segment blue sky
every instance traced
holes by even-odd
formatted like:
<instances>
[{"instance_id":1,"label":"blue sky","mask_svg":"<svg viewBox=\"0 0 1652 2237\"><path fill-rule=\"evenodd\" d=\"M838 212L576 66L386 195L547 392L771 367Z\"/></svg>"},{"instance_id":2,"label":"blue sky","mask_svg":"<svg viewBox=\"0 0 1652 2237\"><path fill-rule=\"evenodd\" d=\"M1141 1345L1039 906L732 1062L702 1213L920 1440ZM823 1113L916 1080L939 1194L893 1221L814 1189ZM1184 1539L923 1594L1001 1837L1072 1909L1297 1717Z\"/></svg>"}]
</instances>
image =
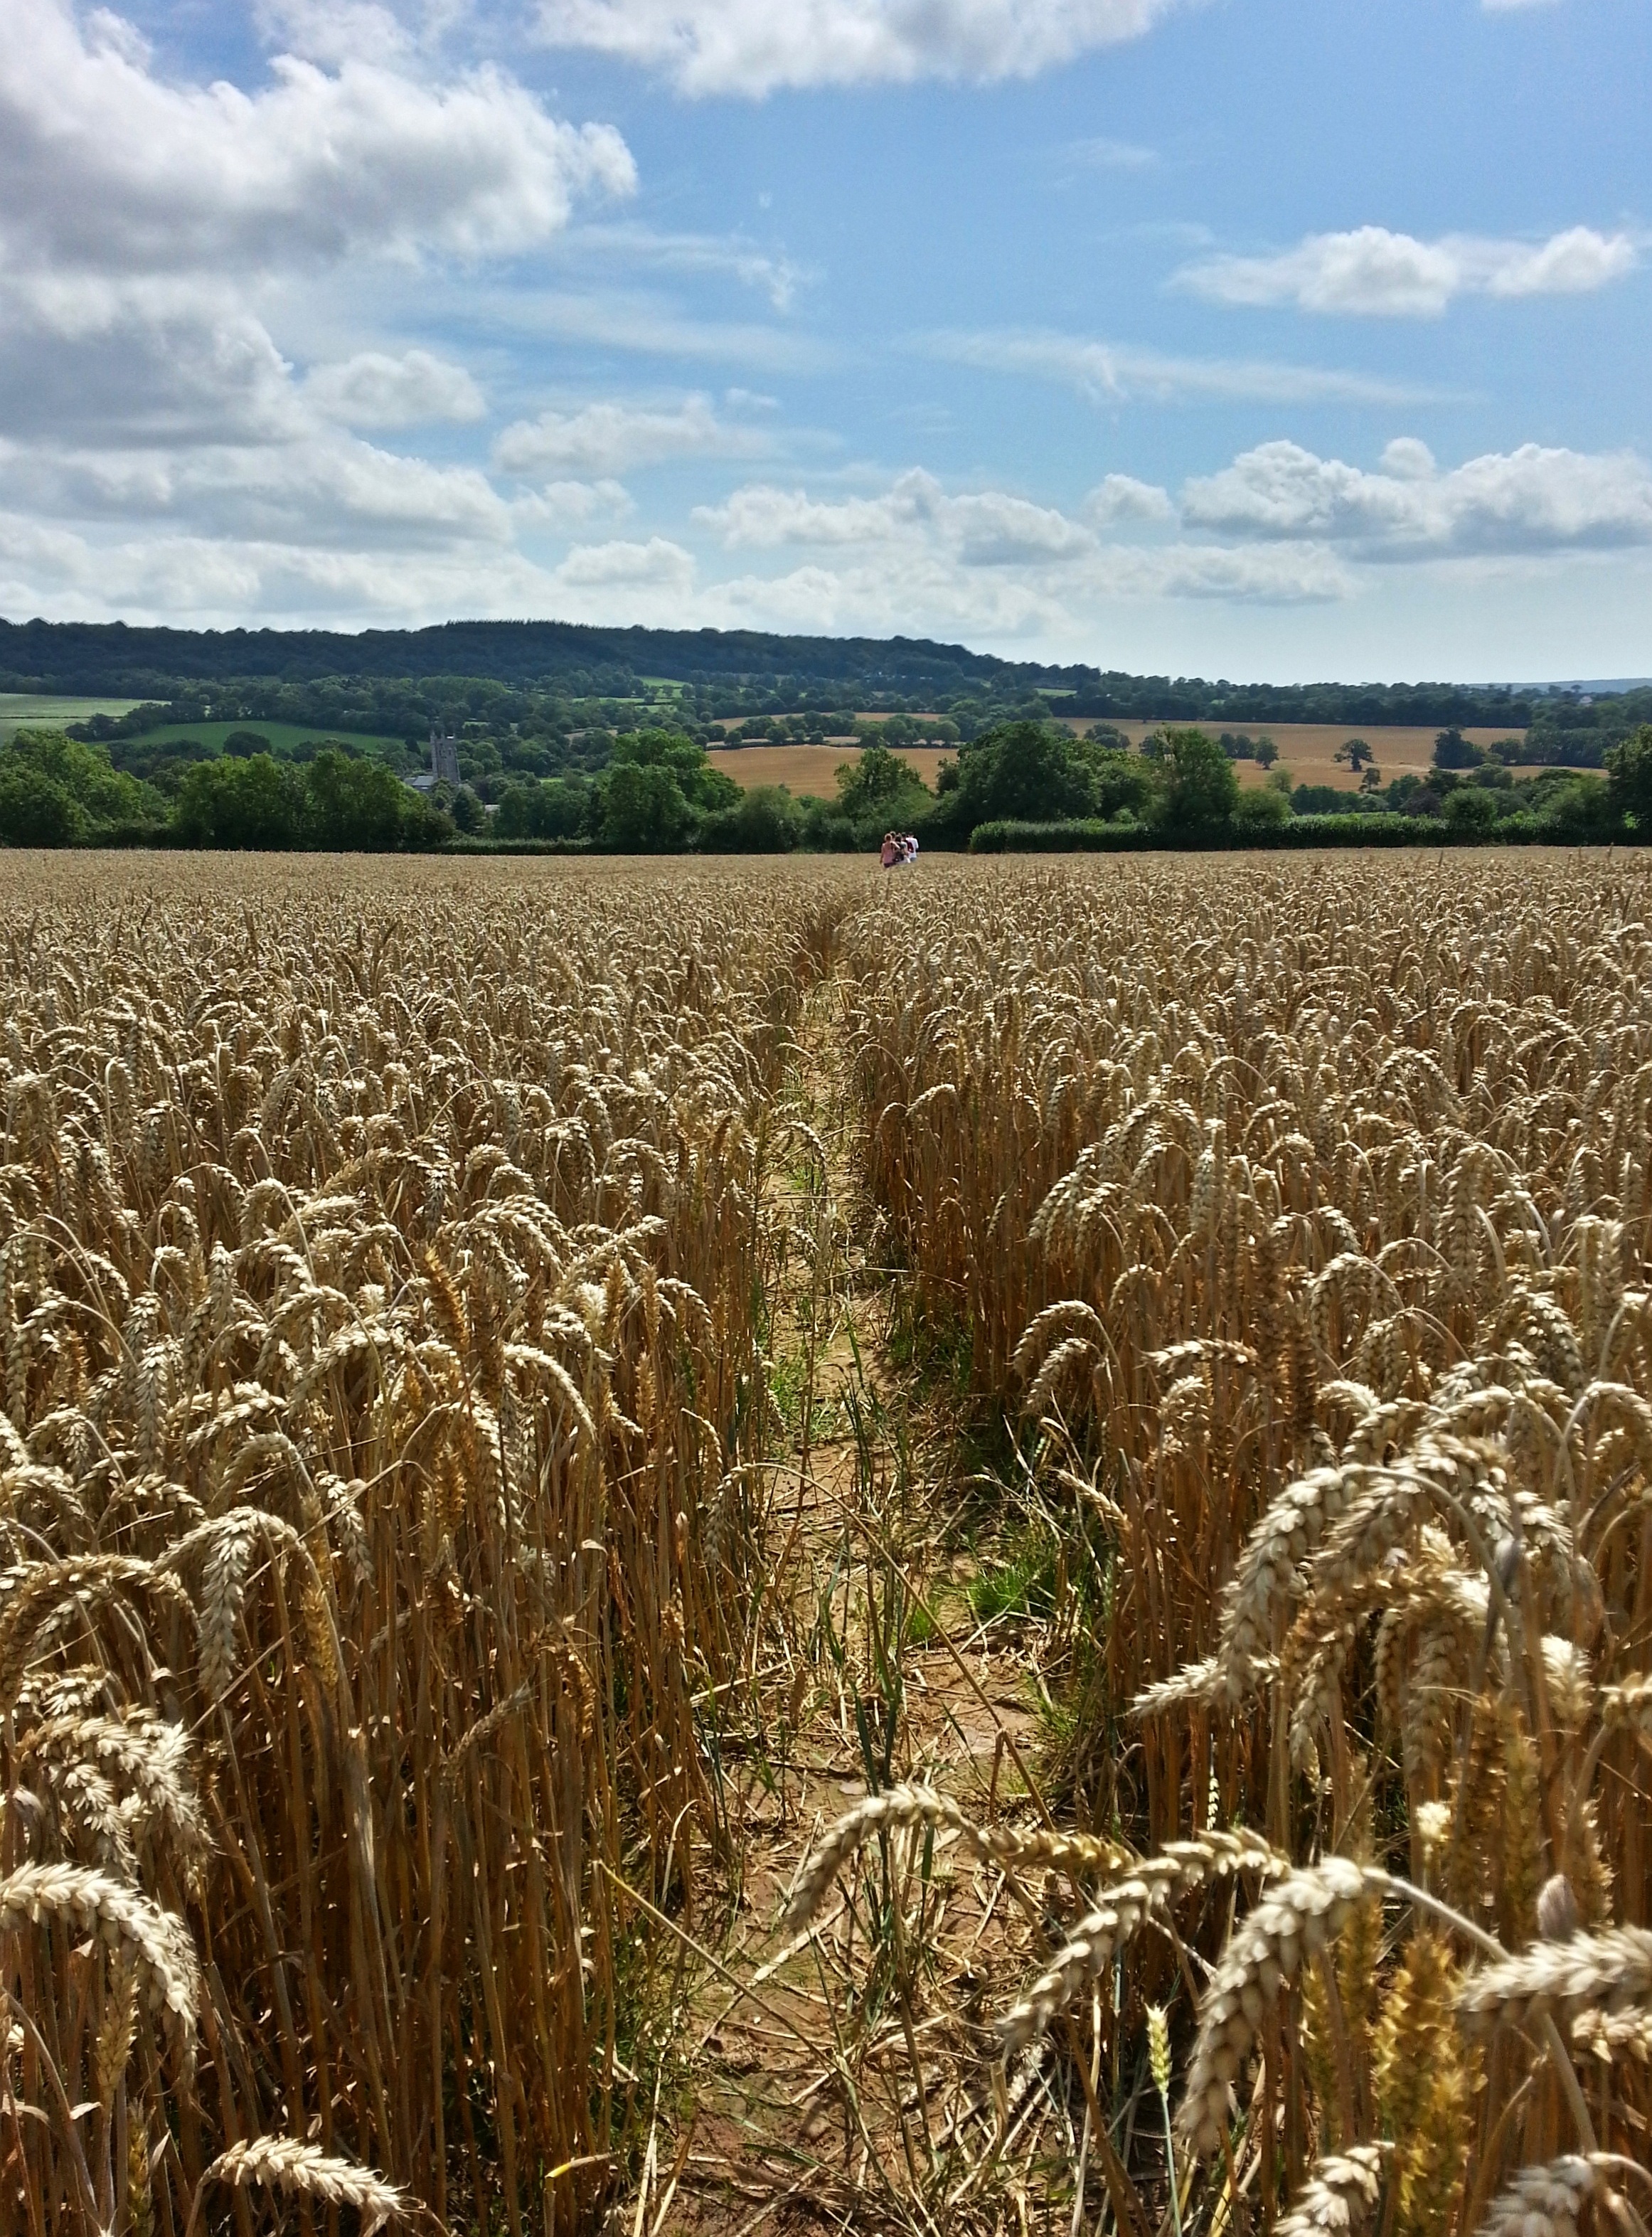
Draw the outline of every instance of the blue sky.
<instances>
[{"instance_id":1,"label":"blue sky","mask_svg":"<svg viewBox=\"0 0 1652 2237\"><path fill-rule=\"evenodd\" d=\"M125 11L5 0L0 61L0 611L9 616L359 627L483 614L939 637L1015 656L1248 678L1593 676L1652 673L1652 203L1643 122L1652 39L1648 0L131 0Z\"/></svg>"}]
</instances>

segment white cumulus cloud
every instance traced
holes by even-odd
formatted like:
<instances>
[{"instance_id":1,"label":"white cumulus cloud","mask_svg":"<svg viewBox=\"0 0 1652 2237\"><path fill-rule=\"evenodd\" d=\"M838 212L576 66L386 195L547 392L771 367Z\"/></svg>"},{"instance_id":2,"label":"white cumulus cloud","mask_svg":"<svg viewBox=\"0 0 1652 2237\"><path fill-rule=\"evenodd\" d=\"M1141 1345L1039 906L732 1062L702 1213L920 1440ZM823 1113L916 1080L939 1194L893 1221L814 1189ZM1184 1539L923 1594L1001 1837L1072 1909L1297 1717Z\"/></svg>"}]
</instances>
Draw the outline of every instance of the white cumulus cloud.
<instances>
[{"instance_id":1,"label":"white cumulus cloud","mask_svg":"<svg viewBox=\"0 0 1652 2237\"><path fill-rule=\"evenodd\" d=\"M822 595L830 627L846 626L840 592L853 584L857 614L874 582L881 584L887 610L930 617L951 599L955 616L992 616L991 627L1003 630L1016 610L1044 615L1083 610L1089 600L1120 597L1215 598L1283 604L1345 597L1350 580L1342 563L1321 546L1260 549L1205 543L1112 543L1063 512L1000 491L949 493L933 475L909 468L877 495L823 499L769 484L747 485L719 505L698 508L694 518L732 549L804 547L834 556L781 578L793 585L836 584ZM1117 520L1166 525L1175 518L1165 492L1113 476L1100 510Z\"/></svg>"},{"instance_id":2,"label":"white cumulus cloud","mask_svg":"<svg viewBox=\"0 0 1652 2237\"><path fill-rule=\"evenodd\" d=\"M898 475L887 492L877 497L822 500L770 485L746 485L721 504L697 508L694 518L716 531L728 548L774 548L787 544L827 547L935 540L966 566L1005 565L1065 560L1096 549L1094 534L1057 511L1007 493L992 492L950 496L934 477L919 468Z\"/></svg>"},{"instance_id":3,"label":"white cumulus cloud","mask_svg":"<svg viewBox=\"0 0 1652 2237\"><path fill-rule=\"evenodd\" d=\"M1175 509L1165 489L1121 473L1109 473L1084 499L1083 512L1090 523L1098 528L1133 523L1163 523L1175 518Z\"/></svg>"},{"instance_id":4,"label":"white cumulus cloud","mask_svg":"<svg viewBox=\"0 0 1652 2237\"><path fill-rule=\"evenodd\" d=\"M1291 249L1269 256L1220 255L1188 266L1176 275L1178 285L1209 301L1236 307L1292 306L1311 313L1371 316L1425 317L1439 315L1460 294L1508 298L1593 292L1636 268L1639 247L1632 235L1576 226L1539 242L1451 234L1431 241L1372 225L1351 230L1310 235Z\"/></svg>"},{"instance_id":5,"label":"white cumulus cloud","mask_svg":"<svg viewBox=\"0 0 1652 2237\"><path fill-rule=\"evenodd\" d=\"M780 88L913 82L931 78L981 82L1035 75L1092 49L1142 36L1178 0L539 0L539 33L549 44L595 50L665 72L684 94L760 96Z\"/></svg>"},{"instance_id":6,"label":"white cumulus cloud","mask_svg":"<svg viewBox=\"0 0 1652 2237\"><path fill-rule=\"evenodd\" d=\"M675 459L760 456L773 445L764 432L720 419L709 398L696 393L674 406L640 406L617 401L600 401L566 413L551 410L504 429L495 445L494 463L500 471L523 478L547 472L564 478L596 478Z\"/></svg>"},{"instance_id":7,"label":"white cumulus cloud","mask_svg":"<svg viewBox=\"0 0 1652 2237\"><path fill-rule=\"evenodd\" d=\"M327 419L358 428L389 428L438 421L470 422L484 416L487 406L479 387L464 368L414 347L397 356L377 351L362 352L344 361L314 367L305 384L305 395Z\"/></svg>"},{"instance_id":8,"label":"white cumulus cloud","mask_svg":"<svg viewBox=\"0 0 1652 2237\"><path fill-rule=\"evenodd\" d=\"M422 43L451 0L324 7L319 0L267 0L262 28L306 50L278 52L252 89L164 74L140 31L109 8L83 13L66 0L4 0L0 43L0 506L40 525L40 605L49 607L53 583L82 610L299 613L355 602L364 613L444 595L457 610L543 604L546 577L512 550L520 518L480 466L405 456L358 432L479 419L487 405L470 371L425 347L385 347L339 311L344 283L372 300L422 282L434 259L518 255L560 233L582 198L629 193L635 176L626 143L610 126L564 123L506 71L490 66L431 74ZM318 294L332 340L302 379L276 337L280 320L307 339ZM587 514L615 518L624 506L604 497ZM389 276L363 286L364 263Z\"/></svg>"},{"instance_id":9,"label":"white cumulus cloud","mask_svg":"<svg viewBox=\"0 0 1652 2237\"><path fill-rule=\"evenodd\" d=\"M511 511L520 525L567 533L604 518L616 521L635 510L629 492L615 479L605 478L594 482L574 479L556 479L514 500Z\"/></svg>"},{"instance_id":10,"label":"white cumulus cloud","mask_svg":"<svg viewBox=\"0 0 1652 2237\"><path fill-rule=\"evenodd\" d=\"M142 44L106 11L83 30L66 0L7 0L0 46L0 240L10 262L116 273L216 270L237 275L363 251L403 254L426 248L469 255L520 252L561 229L581 195L629 193L636 176L622 138L609 125L573 126L548 115L533 95L497 69L484 66L441 87L382 63L350 57L331 70L289 55L274 58L270 85L250 95L229 82L180 86L155 75Z\"/></svg>"},{"instance_id":11,"label":"white cumulus cloud","mask_svg":"<svg viewBox=\"0 0 1652 2237\"><path fill-rule=\"evenodd\" d=\"M1269 441L1243 454L1221 472L1188 481L1182 492L1181 514L1187 525L1227 536L1317 540L1350 546L1367 558L1491 553L1539 553L1652 544L1652 470L1635 453L1591 454L1528 444L1510 453L1485 453L1444 473L1414 438L1390 445L1378 472L1320 457L1291 440Z\"/></svg>"},{"instance_id":12,"label":"white cumulus cloud","mask_svg":"<svg viewBox=\"0 0 1652 2237\"><path fill-rule=\"evenodd\" d=\"M686 595L694 586L694 569L691 554L670 539L657 535L642 541L612 541L598 545L577 545L554 572L553 579L559 584L585 591L643 588Z\"/></svg>"},{"instance_id":13,"label":"white cumulus cloud","mask_svg":"<svg viewBox=\"0 0 1652 2237\"><path fill-rule=\"evenodd\" d=\"M405 59L415 44L414 34L394 10L378 0L256 0L254 20L267 43L319 63L338 63L350 58L386 62Z\"/></svg>"}]
</instances>

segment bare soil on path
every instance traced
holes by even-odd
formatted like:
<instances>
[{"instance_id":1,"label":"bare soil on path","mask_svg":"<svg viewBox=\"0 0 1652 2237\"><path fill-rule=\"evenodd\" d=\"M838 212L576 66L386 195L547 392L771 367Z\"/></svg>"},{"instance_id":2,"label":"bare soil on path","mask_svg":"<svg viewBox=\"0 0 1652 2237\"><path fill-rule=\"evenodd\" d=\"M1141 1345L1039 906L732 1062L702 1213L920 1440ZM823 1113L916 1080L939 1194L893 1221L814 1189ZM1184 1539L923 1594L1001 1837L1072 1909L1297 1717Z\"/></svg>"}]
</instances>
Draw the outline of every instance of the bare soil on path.
<instances>
[{"instance_id":1,"label":"bare soil on path","mask_svg":"<svg viewBox=\"0 0 1652 2237\"><path fill-rule=\"evenodd\" d=\"M971 1955L1011 1907L1003 1881L908 1836L872 1844L828 1897L812 1935L790 1954L777 1922L819 1833L870 1792L917 1777L956 1794L973 1815L996 1817L1018 1799L1039 1717L1038 1685L1014 1620L977 1623L968 1593L977 1559L945 1527L964 1495L944 1404L925 1392L898 1341L904 1277L860 1182L860 1114L849 1076L844 983L827 977L808 996L773 1182L787 1239L771 1350L783 1431L773 1491L773 1625L743 1745L725 1759L726 1812L734 1834L721 1948L701 1950L680 2043L679 2101L651 2149L632 2214L633 2237L830 2227L933 2230L931 2200L949 2160L978 2159L991 2141L990 1996Z\"/></svg>"}]
</instances>

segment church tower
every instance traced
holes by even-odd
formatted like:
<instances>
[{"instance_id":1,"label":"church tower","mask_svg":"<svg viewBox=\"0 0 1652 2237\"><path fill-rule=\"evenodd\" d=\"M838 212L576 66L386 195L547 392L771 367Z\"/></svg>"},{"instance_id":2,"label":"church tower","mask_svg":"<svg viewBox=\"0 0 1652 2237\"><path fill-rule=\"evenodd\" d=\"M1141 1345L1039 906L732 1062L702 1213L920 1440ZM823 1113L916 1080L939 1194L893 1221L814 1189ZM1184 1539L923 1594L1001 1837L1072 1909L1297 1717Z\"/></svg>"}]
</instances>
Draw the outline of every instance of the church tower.
<instances>
[{"instance_id":1,"label":"church tower","mask_svg":"<svg viewBox=\"0 0 1652 2237\"><path fill-rule=\"evenodd\" d=\"M451 732L444 732L432 721L430 735L431 772L433 783L445 783L456 789L460 785L457 738Z\"/></svg>"}]
</instances>

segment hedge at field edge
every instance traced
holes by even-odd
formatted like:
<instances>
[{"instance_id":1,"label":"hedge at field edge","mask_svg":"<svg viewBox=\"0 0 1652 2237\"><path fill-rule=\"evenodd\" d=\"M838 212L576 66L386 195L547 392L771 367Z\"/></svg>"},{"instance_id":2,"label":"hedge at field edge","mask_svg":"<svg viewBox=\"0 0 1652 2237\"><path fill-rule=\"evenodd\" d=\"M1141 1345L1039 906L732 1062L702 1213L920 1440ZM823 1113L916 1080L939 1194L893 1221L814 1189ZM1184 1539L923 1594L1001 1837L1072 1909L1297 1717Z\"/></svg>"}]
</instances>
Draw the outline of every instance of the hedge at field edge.
<instances>
[{"instance_id":1,"label":"hedge at field edge","mask_svg":"<svg viewBox=\"0 0 1652 2237\"><path fill-rule=\"evenodd\" d=\"M1442 848L1568 844L1535 825L1510 819L1487 831L1457 832L1439 819L1376 815L1302 815L1275 827L1200 835L1129 828L1092 820L1027 823L1002 820L977 827L968 844L973 853L1042 852L1096 852L1100 853L1279 851L1332 848Z\"/></svg>"}]
</instances>

